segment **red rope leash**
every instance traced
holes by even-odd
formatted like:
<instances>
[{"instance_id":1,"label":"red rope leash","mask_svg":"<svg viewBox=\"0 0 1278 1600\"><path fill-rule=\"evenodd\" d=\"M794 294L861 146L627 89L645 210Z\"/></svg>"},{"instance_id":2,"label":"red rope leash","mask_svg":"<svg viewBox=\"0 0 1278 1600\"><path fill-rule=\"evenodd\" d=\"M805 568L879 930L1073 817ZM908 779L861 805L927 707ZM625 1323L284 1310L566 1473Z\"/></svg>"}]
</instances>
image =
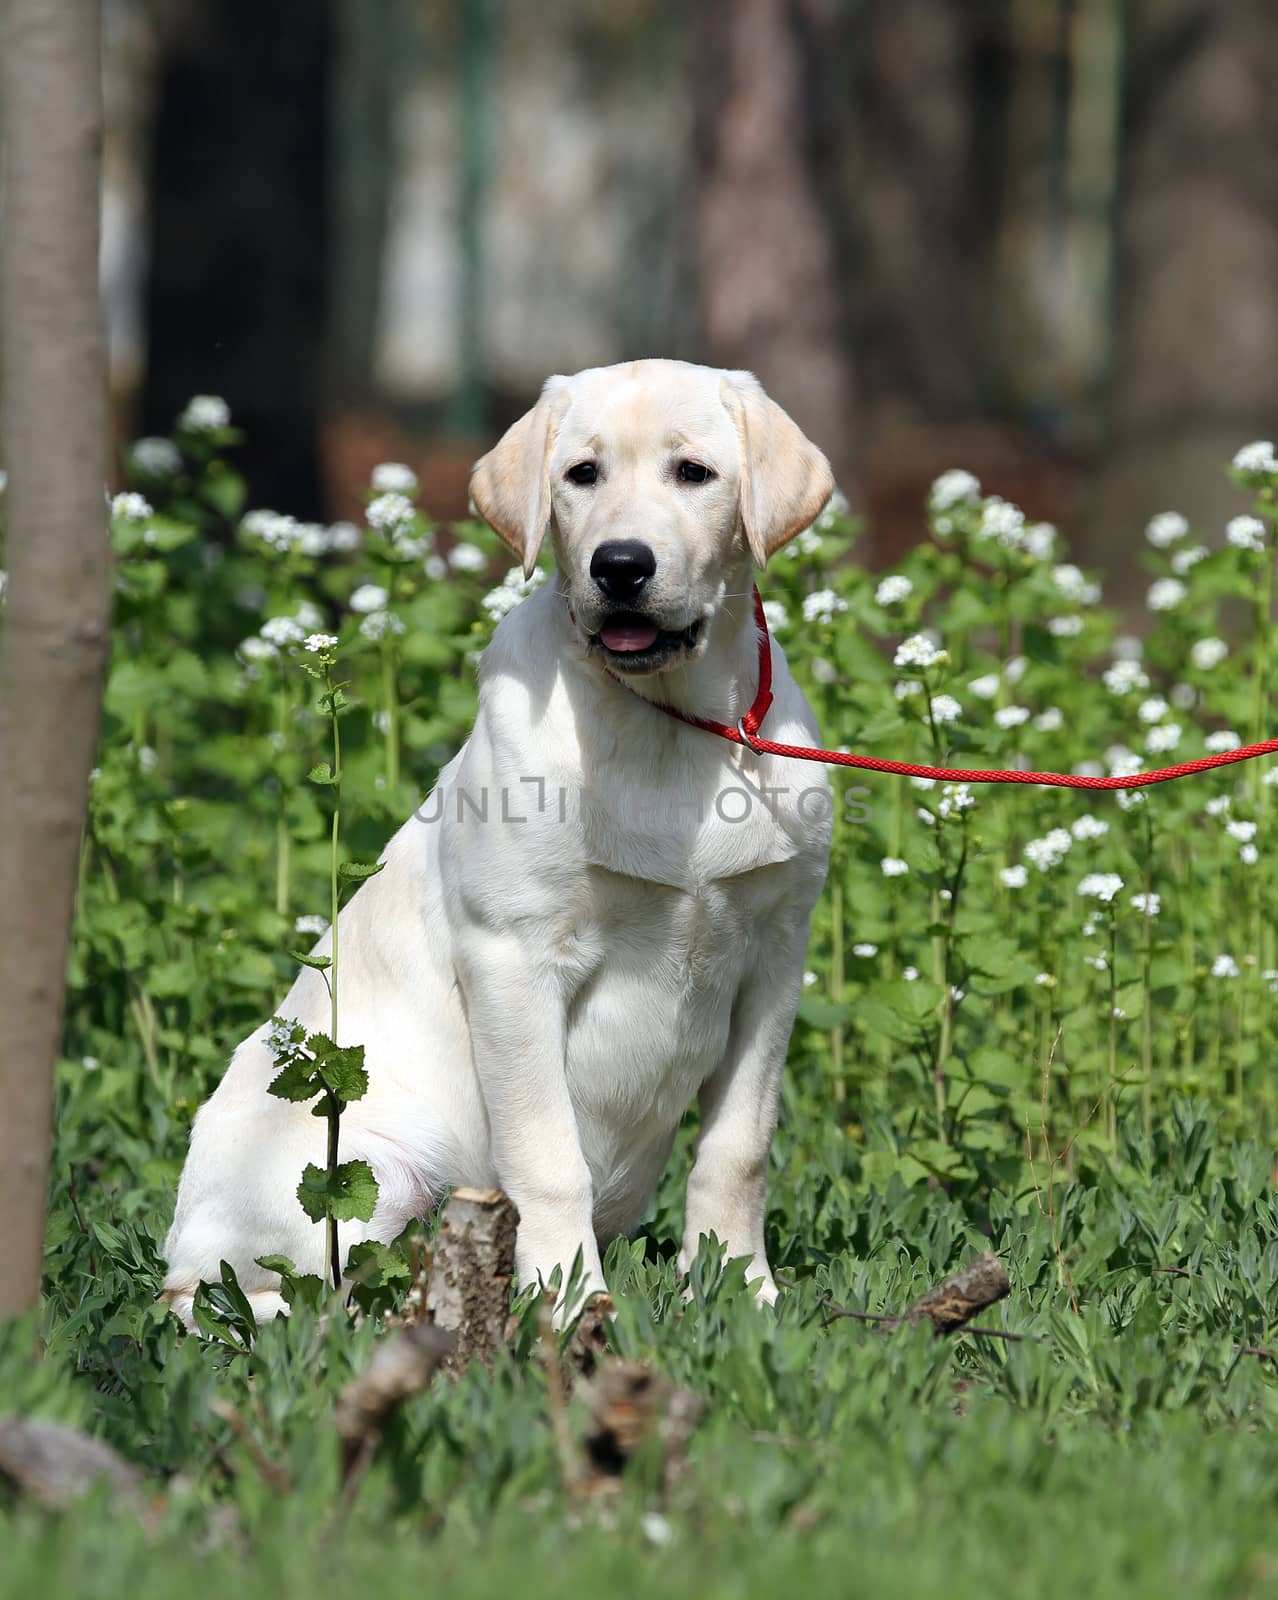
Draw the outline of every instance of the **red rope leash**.
<instances>
[{"instance_id":1,"label":"red rope leash","mask_svg":"<svg viewBox=\"0 0 1278 1600\"><path fill-rule=\"evenodd\" d=\"M762 600L757 585L754 589L755 616L760 635L759 656L759 688L752 706L736 727L686 713L665 704L657 708L683 722L760 753L898 775L964 783L1032 784L1093 790L1122 790L1152 785L1269 754L1278 753L1278 738L1272 739L1170 766L1125 776L1091 776L1045 772L986 769L943 768L781 743L758 737L758 730L772 702L770 644Z\"/></svg>"}]
</instances>

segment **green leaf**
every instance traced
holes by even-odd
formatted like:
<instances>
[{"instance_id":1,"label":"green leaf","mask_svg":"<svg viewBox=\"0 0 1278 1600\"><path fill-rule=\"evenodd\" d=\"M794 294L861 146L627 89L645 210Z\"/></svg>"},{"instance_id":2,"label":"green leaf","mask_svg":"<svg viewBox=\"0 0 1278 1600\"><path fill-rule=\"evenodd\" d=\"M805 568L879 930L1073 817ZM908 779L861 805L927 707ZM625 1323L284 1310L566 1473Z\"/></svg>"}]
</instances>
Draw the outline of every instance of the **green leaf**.
<instances>
[{"instance_id":1,"label":"green leaf","mask_svg":"<svg viewBox=\"0 0 1278 1600\"><path fill-rule=\"evenodd\" d=\"M338 1220L370 1220L376 1207L378 1187L370 1166L360 1159L342 1163L331 1173L313 1163L307 1165L297 1191L298 1200L308 1217L317 1222L330 1214Z\"/></svg>"},{"instance_id":2,"label":"green leaf","mask_svg":"<svg viewBox=\"0 0 1278 1600\"><path fill-rule=\"evenodd\" d=\"M317 957L291 950L290 956L300 964L318 971L324 971L332 965L331 957Z\"/></svg>"},{"instance_id":3,"label":"green leaf","mask_svg":"<svg viewBox=\"0 0 1278 1600\"><path fill-rule=\"evenodd\" d=\"M312 1099L320 1090L322 1086L315 1062L299 1055L288 1062L267 1088L271 1095L288 1101L301 1103Z\"/></svg>"},{"instance_id":4,"label":"green leaf","mask_svg":"<svg viewBox=\"0 0 1278 1600\"><path fill-rule=\"evenodd\" d=\"M368 865L350 862L344 862L339 865L338 873L341 878L354 881L360 881L368 879L382 871L387 863L379 862Z\"/></svg>"},{"instance_id":5,"label":"green leaf","mask_svg":"<svg viewBox=\"0 0 1278 1600\"><path fill-rule=\"evenodd\" d=\"M838 1004L813 995L805 995L799 1001L798 1015L807 1025L823 1030L829 1030L846 1022L850 1014L850 1007L845 1004Z\"/></svg>"},{"instance_id":6,"label":"green leaf","mask_svg":"<svg viewBox=\"0 0 1278 1600\"><path fill-rule=\"evenodd\" d=\"M368 1089L368 1074L364 1067L364 1046L360 1045L333 1049L319 1061L319 1075L326 1086L345 1104L361 1099Z\"/></svg>"},{"instance_id":7,"label":"green leaf","mask_svg":"<svg viewBox=\"0 0 1278 1600\"><path fill-rule=\"evenodd\" d=\"M338 781L333 772L329 762L321 762L312 768L308 774L308 780L318 785L333 785Z\"/></svg>"}]
</instances>

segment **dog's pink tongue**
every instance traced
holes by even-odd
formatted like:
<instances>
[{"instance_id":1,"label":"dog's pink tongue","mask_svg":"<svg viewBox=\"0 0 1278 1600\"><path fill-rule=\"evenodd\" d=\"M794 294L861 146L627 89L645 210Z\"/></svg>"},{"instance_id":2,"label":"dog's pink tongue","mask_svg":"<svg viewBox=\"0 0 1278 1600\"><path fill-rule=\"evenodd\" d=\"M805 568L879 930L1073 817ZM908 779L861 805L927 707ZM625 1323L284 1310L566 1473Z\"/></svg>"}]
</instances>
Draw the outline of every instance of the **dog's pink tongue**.
<instances>
[{"instance_id":1,"label":"dog's pink tongue","mask_svg":"<svg viewBox=\"0 0 1278 1600\"><path fill-rule=\"evenodd\" d=\"M616 621L605 624L600 633L601 640L608 649L618 652L637 652L648 648L657 640L658 630L654 625L636 619L632 621Z\"/></svg>"}]
</instances>

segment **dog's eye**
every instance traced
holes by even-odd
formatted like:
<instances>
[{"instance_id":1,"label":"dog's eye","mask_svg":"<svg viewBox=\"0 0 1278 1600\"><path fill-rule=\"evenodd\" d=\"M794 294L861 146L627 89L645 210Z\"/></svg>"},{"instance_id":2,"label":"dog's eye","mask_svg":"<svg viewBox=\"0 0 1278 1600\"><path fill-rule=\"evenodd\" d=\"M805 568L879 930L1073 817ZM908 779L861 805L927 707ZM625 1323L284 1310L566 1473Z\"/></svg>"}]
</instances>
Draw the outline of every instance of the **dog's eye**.
<instances>
[{"instance_id":1,"label":"dog's eye","mask_svg":"<svg viewBox=\"0 0 1278 1600\"><path fill-rule=\"evenodd\" d=\"M712 469L702 463L691 460L684 460L679 463L677 474L680 481L693 484L703 484L711 480L715 475Z\"/></svg>"},{"instance_id":2,"label":"dog's eye","mask_svg":"<svg viewBox=\"0 0 1278 1600\"><path fill-rule=\"evenodd\" d=\"M582 462L568 468L565 475L569 481L579 485L591 485L597 481L597 466L591 462Z\"/></svg>"}]
</instances>

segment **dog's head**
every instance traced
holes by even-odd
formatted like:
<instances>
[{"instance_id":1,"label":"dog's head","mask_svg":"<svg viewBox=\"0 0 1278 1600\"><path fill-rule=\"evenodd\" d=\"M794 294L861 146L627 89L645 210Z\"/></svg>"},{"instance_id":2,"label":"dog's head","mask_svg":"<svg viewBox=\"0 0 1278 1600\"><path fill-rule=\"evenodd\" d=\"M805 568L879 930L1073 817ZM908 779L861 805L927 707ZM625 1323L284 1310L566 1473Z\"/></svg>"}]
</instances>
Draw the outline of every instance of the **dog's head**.
<instances>
[{"instance_id":1,"label":"dog's head","mask_svg":"<svg viewBox=\"0 0 1278 1600\"><path fill-rule=\"evenodd\" d=\"M470 491L477 510L532 572L548 526L552 527L561 579L576 626L613 669L642 674L662 671L702 651L711 619L725 599L748 592L751 559L760 564L817 516L832 492L833 480L825 457L749 373L721 371L673 361L647 360L548 379L538 403L474 467Z\"/></svg>"}]
</instances>

